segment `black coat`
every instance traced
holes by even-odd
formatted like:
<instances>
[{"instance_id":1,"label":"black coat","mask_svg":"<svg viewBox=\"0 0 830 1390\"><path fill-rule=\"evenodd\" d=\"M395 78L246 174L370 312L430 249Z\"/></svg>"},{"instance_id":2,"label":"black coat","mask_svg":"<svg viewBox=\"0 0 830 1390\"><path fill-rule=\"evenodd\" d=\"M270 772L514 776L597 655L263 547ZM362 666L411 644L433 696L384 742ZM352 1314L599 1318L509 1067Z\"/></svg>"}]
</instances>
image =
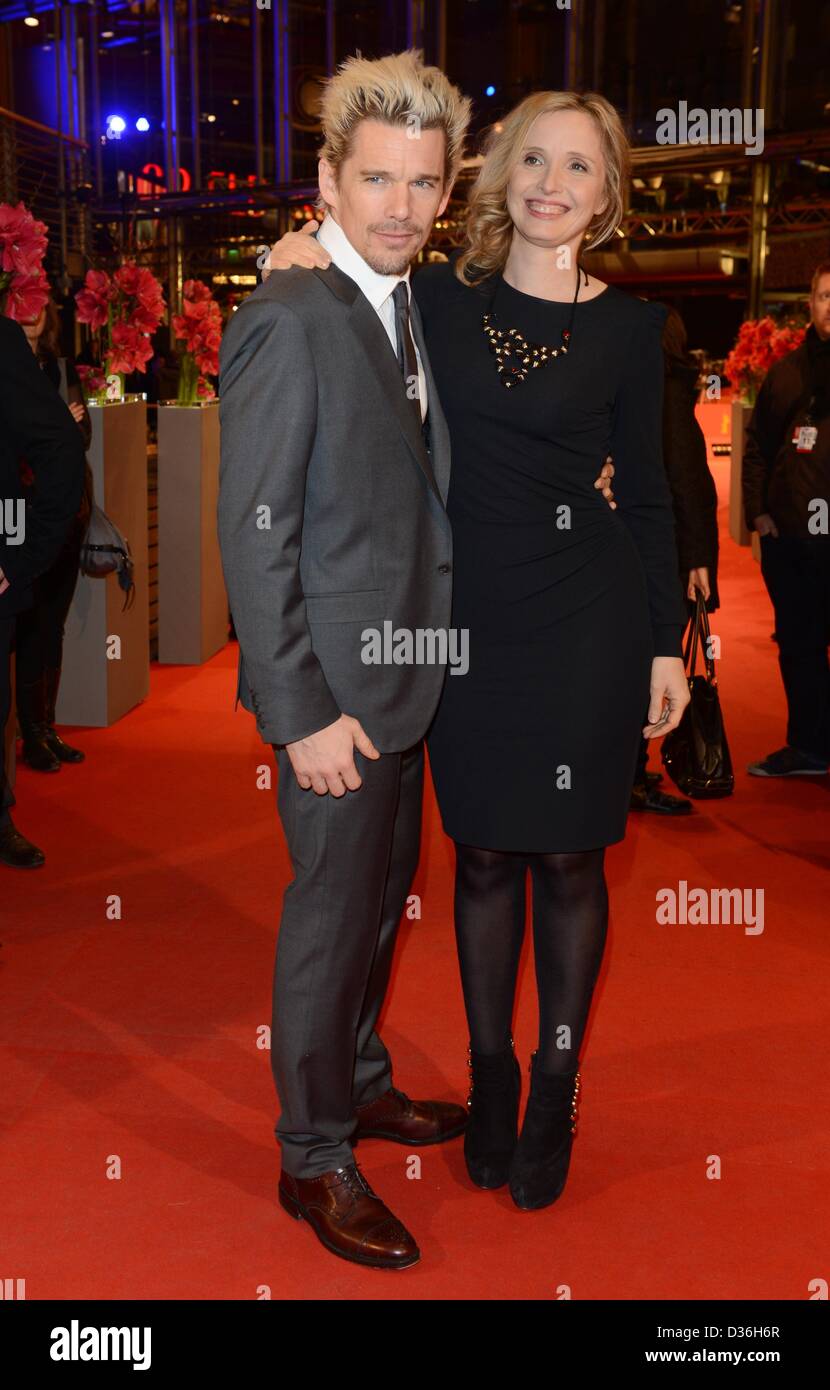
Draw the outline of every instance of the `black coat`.
<instances>
[{"instance_id":1,"label":"black coat","mask_svg":"<svg viewBox=\"0 0 830 1390\"><path fill-rule=\"evenodd\" d=\"M9 500L25 499L25 539L21 545L10 544L0 525L0 568L10 585L0 597L0 618L9 617L32 605L31 579L48 570L58 556L80 505L84 484L85 458L82 435L73 417L36 360L20 325L0 314L0 509ZM35 487L25 489L20 476L20 458L26 459L36 477Z\"/></svg>"},{"instance_id":2,"label":"black coat","mask_svg":"<svg viewBox=\"0 0 830 1390\"><path fill-rule=\"evenodd\" d=\"M694 363L686 363L667 355L665 361L663 435L663 457L672 497L676 531L676 541L684 587L691 569L706 566L709 572L711 594L706 610L713 613L719 606L717 574L719 548L717 518L717 489L708 465L705 438L695 415L698 369Z\"/></svg>"},{"instance_id":3,"label":"black coat","mask_svg":"<svg viewBox=\"0 0 830 1390\"><path fill-rule=\"evenodd\" d=\"M812 499L830 496L830 340L821 340L811 323L801 345L774 364L765 377L748 424L742 466L743 500L746 525L753 530L756 516L771 514L780 533L807 537ZM819 431L812 452L799 453L791 441L796 423L804 423L808 410Z\"/></svg>"}]
</instances>

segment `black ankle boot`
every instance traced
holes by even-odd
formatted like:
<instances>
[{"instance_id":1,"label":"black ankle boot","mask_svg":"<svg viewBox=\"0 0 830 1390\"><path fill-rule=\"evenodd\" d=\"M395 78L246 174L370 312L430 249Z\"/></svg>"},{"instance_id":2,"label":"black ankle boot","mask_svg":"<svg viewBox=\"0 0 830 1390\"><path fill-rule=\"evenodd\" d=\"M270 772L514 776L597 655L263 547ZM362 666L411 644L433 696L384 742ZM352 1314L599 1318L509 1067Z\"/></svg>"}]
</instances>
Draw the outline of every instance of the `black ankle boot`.
<instances>
[{"instance_id":1,"label":"black ankle boot","mask_svg":"<svg viewBox=\"0 0 830 1390\"><path fill-rule=\"evenodd\" d=\"M511 1157L517 1140L521 1069L515 1056L512 1037L508 1045L498 1054L483 1054L468 1048L468 1068L472 1076L468 1099L469 1119L464 1135L464 1154L468 1173L472 1182L482 1189L494 1189L504 1186L508 1178Z\"/></svg>"},{"instance_id":2,"label":"black ankle boot","mask_svg":"<svg viewBox=\"0 0 830 1390\"><path fill-rule=\"evenodd\" d=\"M77 763L85 759L84 752L66 743L56 731L55 722L56 702L62 668L48 668L46 672L46 708L44 741L51 752L61 762Z\"/></svg>"},{"instance_id":3,"label":"black ankle boot","mask_svg":"<svg viewBox=\"0 0 830 1390\"><path fill-rule=\"evenodd\" d=\"M534 1051L531 1067L531 1087L520 1137L515 1149L509 1175L510 1192L515 1204L524 1210L534 1210L548 1206L558 1199L566 1183L576 1125L580 1078L579 1068L562 1075L543 1072L537 1063L537 1055Z\"/></svg>"},{"instance_id":4,"label":"black ankle boot","mask_svg":"<svg viewBox=\"0 0 830 1390\"><path fill-rule=\"evenodd\" d=\"M61 763L46 742L47 722L47 710L46 674L44 670L35 682L17 683L17 710L23 742L22 756L26 764L35 770L43 772L60 771Z\"/></svg>"}]
</instances>

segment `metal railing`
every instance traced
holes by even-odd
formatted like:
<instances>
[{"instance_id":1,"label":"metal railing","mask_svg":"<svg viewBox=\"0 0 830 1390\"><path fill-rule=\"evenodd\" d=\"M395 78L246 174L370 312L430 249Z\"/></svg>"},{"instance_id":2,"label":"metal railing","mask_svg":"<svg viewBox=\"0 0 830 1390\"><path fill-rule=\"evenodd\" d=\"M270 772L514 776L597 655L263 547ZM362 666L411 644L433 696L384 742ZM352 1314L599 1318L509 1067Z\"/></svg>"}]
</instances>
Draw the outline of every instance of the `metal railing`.
<instances>
[{"instance_id":1,"label":"metal railing","mask_svg":"<svg viewBox=\"0 0 830 1390\"><path fill-rule=\"evenodd\" d=\"M0 107L0 201L15 205L22 200L34 216L46 224L49 236L46 267L60 281L68 274L84 274L91 252L91 222L87 204L92 192L88 176L88 146L85 142Z\"/></svg>"}]
</instances>

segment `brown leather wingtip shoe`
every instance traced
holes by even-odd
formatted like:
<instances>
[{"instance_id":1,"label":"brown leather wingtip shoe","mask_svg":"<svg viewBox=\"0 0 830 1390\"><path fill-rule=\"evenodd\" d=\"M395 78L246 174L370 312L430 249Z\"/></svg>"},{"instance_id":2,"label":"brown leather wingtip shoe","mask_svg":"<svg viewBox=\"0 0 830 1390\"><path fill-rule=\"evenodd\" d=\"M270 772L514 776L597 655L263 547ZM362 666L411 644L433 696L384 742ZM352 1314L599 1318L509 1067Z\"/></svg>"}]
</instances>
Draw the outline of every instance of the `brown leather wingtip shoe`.
<instances>
[{"instance_id":1,"label":"brown leather wingtip shoe","mask_svg":"<svg viewBox=\"0 0 830 1390\"><path fill-rule=\"evenodd\" d=\"M366 1137L379 1137L413 1146L437 1144L462 1134L468 1122L468 1111L459 1104L430 1100L420 1101L413 1100L392 1086L387 1092L366 1104L356 1107L357 1127L351 1138L352 1143Z\"/></svg>"},{"instance_id":2,"label":"brown leather wingtip shoe","mask_svg":"<svg viewBox=\"0 0 830 1390\"><path fill-rule=\"evenodd\" d=\"M307 1221L325 1248L343 1258L368 1267L388 1269L402 1269L414 1265L420 1258L420 1251L413 1237L371 1188L355 1163L313 1178L303 1179L281 1172L278 1193L280 1204L294 1219Z\"/></svg>"}]
</instances>

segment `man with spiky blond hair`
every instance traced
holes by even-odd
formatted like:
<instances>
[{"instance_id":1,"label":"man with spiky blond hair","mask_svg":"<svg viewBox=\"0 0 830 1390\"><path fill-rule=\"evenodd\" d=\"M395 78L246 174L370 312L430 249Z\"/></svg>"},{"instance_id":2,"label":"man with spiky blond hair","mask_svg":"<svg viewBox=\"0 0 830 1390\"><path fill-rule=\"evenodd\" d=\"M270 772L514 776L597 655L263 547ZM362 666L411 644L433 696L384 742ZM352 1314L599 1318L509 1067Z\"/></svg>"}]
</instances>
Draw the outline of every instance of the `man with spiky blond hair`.
<instances>
[{"instance_id":1,"label":"man with spiky blond hair","mask_svg":"<svg viewBox=\"0 0 830 1390\"><path fill-rule=\"evenodd\" d=\"M275 750L278 766L278 807L295 875L284 894L274 975L272 1065L281 1111L275 1131L283 1153L279 1198L286 1212L308 1221L327 1250L363 1265L397 1270L416 1263L420 1253L412 1236L367 1184L355 1161L351 1141L375 1135L413 1146L438 1143L463 1133L467 1110L454 1103L412 1100L392 1085L391 1059L375 1027L388 985L396 933L418 861L423 779L423 738L439 700L446 667L436 664L365 664L363 629L448 630L451 612L451 531L445 509L450 467L449 441L409 284L409 266L446 206L461 159L471 105L440 71L412 50L373 61L353 57L326 83L322 111L324 139L319 162L320 206L327 211L317 236L333 257L330 269L272 275L238 308L222 341L220 378L221 460L218 523L224 571L240 649L238 699L255 714L259 733Z\"/></svg>"}]
</instances>

